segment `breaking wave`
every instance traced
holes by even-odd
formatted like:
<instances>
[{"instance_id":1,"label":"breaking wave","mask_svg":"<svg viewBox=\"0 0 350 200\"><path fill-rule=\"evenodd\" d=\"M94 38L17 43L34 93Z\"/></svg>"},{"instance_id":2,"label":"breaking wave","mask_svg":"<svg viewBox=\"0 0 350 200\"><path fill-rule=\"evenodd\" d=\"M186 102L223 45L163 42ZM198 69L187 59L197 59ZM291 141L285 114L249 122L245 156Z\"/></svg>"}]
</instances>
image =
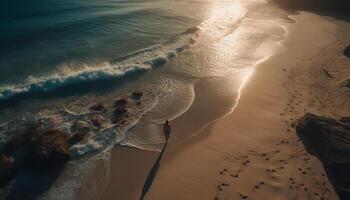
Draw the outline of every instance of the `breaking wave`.
<instances>
[{"instance_id":1,"label":"breaking wave","mask_svg":"<svg viewBox=\"0 0 350 200\"><path fill-rule=\"evenodd\" d=\"M172 42L170 41L164 42L136 52L123 58L117 59L116 61L103 63L96 67L87 66L82 70L70 72L68 75L58 73L42 77L29 77L22 83L14 85L7 85L0 87L0 101L4 101L20 95L29 94L39 92L48 92L60 88L85 83L92 82L115 79L134 73L145 71L162 66L167 62L175 57L179 53L188 48L194 43L193 35L183 35L177 40Z\"/></svg>"}]
</instances>

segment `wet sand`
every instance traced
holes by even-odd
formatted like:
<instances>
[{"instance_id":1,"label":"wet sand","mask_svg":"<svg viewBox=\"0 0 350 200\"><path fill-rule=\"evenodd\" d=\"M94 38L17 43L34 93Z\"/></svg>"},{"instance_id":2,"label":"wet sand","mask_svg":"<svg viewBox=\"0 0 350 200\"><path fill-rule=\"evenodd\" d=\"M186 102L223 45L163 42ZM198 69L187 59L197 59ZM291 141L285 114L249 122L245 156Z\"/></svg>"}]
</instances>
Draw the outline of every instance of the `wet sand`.
<instances>
[{"instance_id":1,"label":"wet sand","mask_svg":"<svg viewBox=\"0 0 350 200\"><path fill-rule=\"evenodd\" d=\"M341 83L350 76L350 61L341 54L350 41L346 36L350 34L350 27L348 23L320 17L316 15L304 12L291 17L297 22L288 26L287 40L283 42L284 50L255 67L254 72L241 90L241 94L236 94L231 97L240 96L236 109L225 107L226 100L220 101L203 98L208 94L207 87L212 84L220 88L216 81L195 84L196 99L188 112L171 122L174 132L186 135L196 135L182 144L171 145L176 142L174 138L164 155L158 175L145 199L159 200L228 199L338 199L324 172L323 167L317 159L307 153L295 133L294 126L295 120L301 117L305 112L334 117L350 115L350 94L341 88ZM102 199L120 199L131 200L139 198L146 177L159 153L143 151L131 148L117 147L112 155L110 183L107 187ZM199 132L197 124L219 118ZM329 77L324 71L328 72L333 78Z\"/></svg>"}]
</instances>

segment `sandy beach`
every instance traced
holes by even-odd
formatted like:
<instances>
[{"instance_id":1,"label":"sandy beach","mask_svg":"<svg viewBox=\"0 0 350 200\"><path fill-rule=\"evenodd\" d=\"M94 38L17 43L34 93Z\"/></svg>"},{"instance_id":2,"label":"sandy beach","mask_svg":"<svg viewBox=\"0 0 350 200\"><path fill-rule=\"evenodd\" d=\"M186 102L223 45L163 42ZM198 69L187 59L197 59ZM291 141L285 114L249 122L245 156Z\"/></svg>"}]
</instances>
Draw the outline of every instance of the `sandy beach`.
<instances>
[{"instance_id":1,"label":"sandy beach","mask_svg":"<svg viewBox=\"0 0 350 200\"><path fill-rule=\"evenodd\" d=\"M1 17L0 48L0 200L249 200L350 200L350 0L123 0L90 1L72 0L48 1L19 1L3 0L0 4Z\"/></svg>"},{"instance_id":2,"label":"sandy beach","mask_svg":"<svg viewBox=\"0 0 350 200\"><path fill-rule=\"evenodd\" d=\"M173 137L163 159L157 176L145 199L154 200L235 199L339 199L325 174L322 165L317 159L306 152L294 129L295 121L308 112L335 118L350 115L350 93L345 91L340 85L350 76L350 61L342 52L350 42L350 38L346 38L350 33L349 23L301 11L298 15L289 16L297 22L286 26L285 40L281 43L278 53L258 64L240 91L238 104L234 108L225 106L226 101L220 101L220 95L215 99L203 98L209 87L229 87L212 80L196 83L195 88L195 99L190 109L183 115L171 122L175 135L197 135L182 143L170 144L177 139ZM158 153L117 146L112 154L111 173L109 183L102 198L103 200L120 199L138 199L145 179L156 158ZM196 125L203 122L211 122L203 130ZM326 76L325 71L333 77Z\"/></svg>"}]
</instances>

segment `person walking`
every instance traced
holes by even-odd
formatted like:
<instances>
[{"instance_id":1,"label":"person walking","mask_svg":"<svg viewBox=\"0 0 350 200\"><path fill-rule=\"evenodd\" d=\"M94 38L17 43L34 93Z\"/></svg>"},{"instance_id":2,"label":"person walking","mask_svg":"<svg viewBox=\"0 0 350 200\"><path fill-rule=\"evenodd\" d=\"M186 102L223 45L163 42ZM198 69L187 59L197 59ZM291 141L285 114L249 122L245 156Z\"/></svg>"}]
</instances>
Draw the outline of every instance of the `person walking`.
<instances>
[{"instance_id":1,"label":"person walking","mask_svg":"<svg viewBox=\"0 0 350 200\"><path fill-rule=\"evenodd\" d=\"M165 136L166 143L167 143L170 137L171 130L171 126L170 125L169 120L166 120L164 125L163 126L163 132Z\"/></svg>"},{"instance_id":2,"label":"person walking","mask_svg":"<svg viewBox=\"0 0 350 200\"><path fill-rule=\"evenodd\" d=\"M160 164L163 154L165 151L168 144L168 141L170 137L171 129L170 124L168 120L166 120L164 125L163 126L163 133L165 137L166 142L163 147L161 152L158 157L155 163L151 169L145 181L144 185L142 189L141 195L139 200L144 200L145 197L147 193L150 189L157 174L160 167Z\"/></svg>"}]
</instances>

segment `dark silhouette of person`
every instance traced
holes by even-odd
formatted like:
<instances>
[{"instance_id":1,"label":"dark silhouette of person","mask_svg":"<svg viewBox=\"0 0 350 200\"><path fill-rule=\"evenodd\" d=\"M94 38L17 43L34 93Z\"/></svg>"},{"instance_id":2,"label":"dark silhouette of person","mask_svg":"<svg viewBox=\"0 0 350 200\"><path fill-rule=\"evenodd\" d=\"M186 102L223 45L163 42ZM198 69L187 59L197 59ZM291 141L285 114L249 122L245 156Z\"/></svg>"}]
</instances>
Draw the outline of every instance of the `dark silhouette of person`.
<instances>
[{"instance_id":1,"label":"dark silhouette of person","mask_svg":"<svg viewBox=\"0 0 350 200\"><path fill-rule=\"evenodd\" d=\"M164 125L163 128L163 132L165 136L166 142L167 143L170 137L171 129L170 124L168 120L166 120Z\"/></svg>"},{"instance_id":2,"label":"dark silhouette of person","mask_svg":"<svg viewBox=\"0 0 350 200\"><path fill-rule=\"evenodd\" d=\"M146 179L141 193L140 200L143 200L151 187L156 176L160 167L160 164L163 154L165 151L168 144L168 141L170 137L171 129L170 124L168 120L166 120L164 125L163 126L163 132L165 136L166 142L164 145L162 150L157 159L155 163L151 169Z\"/></svg>"}]
</instances>

